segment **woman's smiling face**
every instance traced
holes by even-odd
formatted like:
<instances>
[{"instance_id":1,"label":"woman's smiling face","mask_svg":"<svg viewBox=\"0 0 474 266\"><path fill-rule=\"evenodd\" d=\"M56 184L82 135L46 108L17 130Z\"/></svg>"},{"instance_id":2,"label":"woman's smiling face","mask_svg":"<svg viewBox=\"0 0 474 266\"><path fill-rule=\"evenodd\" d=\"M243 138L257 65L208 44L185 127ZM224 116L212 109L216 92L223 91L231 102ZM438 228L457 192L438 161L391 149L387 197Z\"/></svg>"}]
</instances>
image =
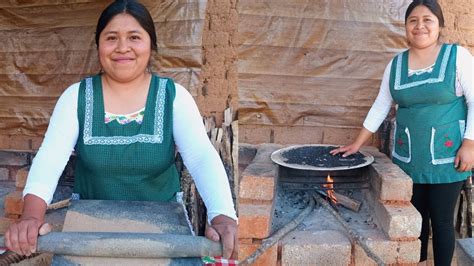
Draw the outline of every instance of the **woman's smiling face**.
<instances>
[{"instance_id":1,"label":"woman's smiling face","mask_svg":"<svg viewBox=\"0 0 474 266\"><path fill-rule=\"evenodd\" d=\"M125 13L117 15L111 20L100 34L99 41L99 59L105 74L117 81L122 82L130 81L144 74L149 63L151 55L151 43L150 36L134 17L128 14Z\"/></svg>"},{"instance_id":2,"label":"woman's smiling face","mask_svg":"<svg viewBox=\"0 0 474 266\"><path fill-rule=\"evenodd\" d=\"M430 9L423 5L418 5L420 6L415 7L408 17L405 25L406 31L406 36L409 43L411 47L422 49L437 43L440 32L440 28L439 21L436 15L431 12Z\"/></svg>"}]
</instances>

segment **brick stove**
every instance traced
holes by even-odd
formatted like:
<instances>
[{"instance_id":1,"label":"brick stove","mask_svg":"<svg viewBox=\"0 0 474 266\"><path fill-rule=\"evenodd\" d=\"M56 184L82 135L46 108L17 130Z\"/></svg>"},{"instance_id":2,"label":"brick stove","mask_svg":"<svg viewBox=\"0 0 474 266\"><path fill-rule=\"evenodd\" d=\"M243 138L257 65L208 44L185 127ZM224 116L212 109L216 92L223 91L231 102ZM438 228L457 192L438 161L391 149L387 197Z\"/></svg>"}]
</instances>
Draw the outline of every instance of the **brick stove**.
<instances>
[{"instance_id":1,"label":"brick stove","mask_svg":"<svg viewBox=\"0 0 474 266\"><path fill-rule=\"evenodd\" d=\"M394 165L388 157L374 148L363 149L374 156L375 162L360 171L368 180L369 188L354 192L351 196L355 199L362 201L361 211L356 213L340 207L338 211L349 224L351 228L364 238L371 250L387 264L416 264L419 259L420 242L418 238L421 228L421 217L410 202L412 194L412 181L398 166ZM272 152L283 147L282 145L272 144L251 145L239 144L239 168L241 176L238 206L239 216L239 259L243 259L255 251L262 241L298 214L306 206L304 192L287 190L279 184L280 175L283 171L271 161L270 156ZM325 210L320 206L316 206L312 213L294 230L285 236L258 259L254 265L376 265L366 254L362 248L352 242L346 230Z\"/></svg>"}]
</instances>

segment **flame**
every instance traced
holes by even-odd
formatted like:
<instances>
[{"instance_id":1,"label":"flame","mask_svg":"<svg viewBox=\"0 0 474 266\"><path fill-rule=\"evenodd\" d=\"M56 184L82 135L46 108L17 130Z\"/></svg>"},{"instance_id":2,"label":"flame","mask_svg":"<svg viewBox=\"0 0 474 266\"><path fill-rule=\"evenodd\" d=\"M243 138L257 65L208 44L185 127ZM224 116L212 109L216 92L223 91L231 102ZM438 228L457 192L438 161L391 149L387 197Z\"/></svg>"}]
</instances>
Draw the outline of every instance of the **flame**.
<instances>
[{"instance_id":1,"label":"flame","mask_svg":"<svg viewBox=\"0 0 474 266\"><path fill-rule=\"evenodd\" d=\"M333 180L328 173L326 181L328 182L322 186L326 188L327 188L327 194L331 201L335 204L337 204L337 199L335 193L333 189Z\"/></svg>"}]
</instances>

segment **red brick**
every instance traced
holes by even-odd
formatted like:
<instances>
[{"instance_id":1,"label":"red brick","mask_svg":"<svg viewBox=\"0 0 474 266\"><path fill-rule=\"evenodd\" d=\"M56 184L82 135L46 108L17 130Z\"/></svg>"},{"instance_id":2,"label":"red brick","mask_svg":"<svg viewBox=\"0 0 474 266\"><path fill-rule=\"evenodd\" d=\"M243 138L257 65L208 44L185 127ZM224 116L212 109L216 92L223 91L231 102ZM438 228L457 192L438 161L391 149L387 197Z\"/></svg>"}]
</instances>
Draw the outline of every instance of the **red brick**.
<instances>
[{"instance_id":1,"label":"red brick","mask_svg":"<svg viewBox=\"0 0 474 266\"><path fill-rule=\"evenodd\" d=\"M22 168L17 171L15 180L16 184L16 188L18 189L22 189L25 187L28 175L29 169L29 167L26 167Z\"/></svg>"},{"instance_id":2,"label":"red brick","mask_svg":"<svg viewBox=\"0 0 474 266\"><path fill-rule=\"evenodd\" d=\"M275 192L276 187L275 185L278 173L276 165L267 164L251 163L245 170L241 178L239 197L241 199L258 200L269 201L273 200Z\"/></svg>"},{"instance_id":3,"label":"red brick","mask_svg":"<svg viewBox=\"0 0 474 266\"><path fill-rule=\"evenodd\" d=\"M278 246L279 245L275 244L264 252L252 265L253 266L270 266L275 265L277 264ZM254 253L260 246L260 244L245 244L239 243L239 261L243 260Z\"/></svg>"},{"instance_id":4,"label":"red brick","mask_svg":"<svg viewBox=\"0 0 474 266\"><path fill-rule=\"evenodd\" d=\"M7 214L20 215L22 214L23 206L22 191L16 191L9 193L5 198L5 213Z\"/></svg>"},{"instance_id":5,"label":"red brick","mask_svg":"<svg viewBox=\"0 0 474 266\"><path fill-rule=\"evenodd\" d=\"M268 237L270 233L271 227L271 219L273 212L272 205L256 205L241 203L239 206L239 238L258 238L262 239Z\"/></svg>"}]
</instances>

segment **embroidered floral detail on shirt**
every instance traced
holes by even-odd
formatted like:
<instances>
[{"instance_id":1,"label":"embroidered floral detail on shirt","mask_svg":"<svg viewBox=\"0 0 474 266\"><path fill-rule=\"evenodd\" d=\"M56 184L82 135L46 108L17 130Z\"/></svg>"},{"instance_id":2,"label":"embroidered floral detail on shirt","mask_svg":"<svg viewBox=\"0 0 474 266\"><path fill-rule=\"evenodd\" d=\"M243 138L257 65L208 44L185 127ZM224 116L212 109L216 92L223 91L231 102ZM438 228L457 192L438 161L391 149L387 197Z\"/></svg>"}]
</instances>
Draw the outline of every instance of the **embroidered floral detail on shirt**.
<instances>
[{"instance_id":1,"label":"embroidered floral detail on shirt","mask_svg":"<svg viewBox=\"0 0 474 266\"><path fill-rule=\"evenodd\" d=\"M450 139L448 134L445 134L444 137L445 141L444 142L444 146L448 149L452 148L454 144L452 140Z\"/></svg>"},{"instance_id":2,"label":"embroidered floral detail on shirt","mask_svg":"<svg viewBox=\"0 0 474 266\"><path fill-rule=\"evenodd\" d=\"M397 142L399 146L403 146L404 144L403 140L400 138L397 140Z\"/></svg>"},{"instance_id":3,"label":"embroidered floral detail on shirt","mask_svg":"<svg viewBox=\"0 0 474 266\"><path fill-rule=\"evenodd\" d=\"M453 145L453 141L451 140L447 140L446 142L445 140L444 146L448 147L446 148L451 148Z\"/></svg>"},{"instance_id":4,"label":"embroidered floral detail on shirt","mask_svg":"<svg viewBox=\"0 0 474 266\"><path fill-rule=\"evenodd\" d=\"M140 124L142 123L144 115L144 109L142 109L134 113L123 115L118 115L106 112L105 113L105 123L109 123L115 120L120 124L123 125L130 123L134 121Z\"/></svg>"}]
</instances>

